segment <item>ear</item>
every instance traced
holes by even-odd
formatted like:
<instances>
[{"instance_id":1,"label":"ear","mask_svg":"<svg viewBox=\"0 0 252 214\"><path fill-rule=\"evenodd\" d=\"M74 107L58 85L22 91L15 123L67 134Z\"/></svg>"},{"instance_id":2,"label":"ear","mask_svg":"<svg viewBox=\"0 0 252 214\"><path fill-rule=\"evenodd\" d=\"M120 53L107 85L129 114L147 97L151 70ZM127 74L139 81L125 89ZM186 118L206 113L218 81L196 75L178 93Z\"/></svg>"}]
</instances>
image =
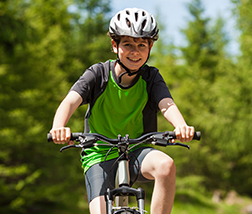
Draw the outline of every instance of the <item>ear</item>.
<instances>
[{"instance_id":1,"label":"ear","mask_svg":"<svg viewBox=\"0 0 252 214\"><path fill-rule=\"evenodd\" d=\"M117 44L113 39L111 40L113 51L116 55L118 53Z\"/></svg>"}]
</instances>

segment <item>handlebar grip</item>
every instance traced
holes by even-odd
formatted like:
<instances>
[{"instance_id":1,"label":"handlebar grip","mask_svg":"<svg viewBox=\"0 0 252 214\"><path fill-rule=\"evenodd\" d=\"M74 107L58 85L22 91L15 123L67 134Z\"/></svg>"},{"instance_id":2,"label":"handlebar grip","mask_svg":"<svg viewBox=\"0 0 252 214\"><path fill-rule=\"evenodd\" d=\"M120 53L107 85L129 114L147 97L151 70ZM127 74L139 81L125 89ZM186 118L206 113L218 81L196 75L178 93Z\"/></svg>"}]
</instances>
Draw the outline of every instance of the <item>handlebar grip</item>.
<instances>
[{"instance_id":1,"label":"handlebar grip","mask_svg":"<svg viewBox=\"0 0 252 214\"><path fill-rule=\"evenodd\" d=\"M77 133L71 133L71 137L70 140L73 141L77 139L81 134L82 136L82 133L81 133L75 132ZM47 141L49 142L53 142L52 136L51 133L47 133Z\"/></svg>"},{"instance_id":2,"label":"handlebar grip","mask_svg":"<svg viewBox=\"0 0 252 214\"><path fill-rule=\"evenodd\" d=\"M198 140L198 142L201 138L201 133L202 132L198 131L194 133L193 140ZM173 137L175 139L176 139L176 135L175 132L169 132L169 135Z\"/></svg>"},{"instance_id":3,"label":"handlebar grip","mask_svg":"<svg viewBox=\"0 0 252 214\"><path fill-rule=\"evenodd\" d=\"M193 138L194 140L198 140L198 142L201 138L201 133L202 132L198 131L194 133L194 137Z\"/></svg>"},{"instance_id":4,"label":"handlebar grip","mask_svg":"<svg viewBox=\"0 0 252 214\"><path fill-rule=\"evenodd\" d=\"M53 142L51 133L47 133L47 141L49 142Z\"/></svg>"}]
</instances>

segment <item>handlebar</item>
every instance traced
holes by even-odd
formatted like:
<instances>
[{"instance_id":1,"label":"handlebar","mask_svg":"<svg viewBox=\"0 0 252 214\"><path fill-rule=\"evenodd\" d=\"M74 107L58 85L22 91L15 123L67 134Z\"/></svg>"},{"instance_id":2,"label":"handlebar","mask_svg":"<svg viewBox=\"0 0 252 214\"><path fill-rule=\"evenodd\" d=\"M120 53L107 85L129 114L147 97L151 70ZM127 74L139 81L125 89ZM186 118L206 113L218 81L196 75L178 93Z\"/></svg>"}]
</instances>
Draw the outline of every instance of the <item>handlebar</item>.
<instances>
[{"instance_id":1,"label":"handlebar","mask_svg":"<svg viewBox=\"0 0 252 214\"><path fill-rule=\"evenodd\" d=\"M129 135L124 136L126 137L122 137L119 134L117 139L112 139L100 134L94 133L71 133L71 137L70 140L80 142L80 144L76 145L70 145L63 147L60 151L73 147L80 148L89 148L97 145L99 145L95 142L100 141L106 142L108 146L112 146L116 144L120 145L121 144L139 144L144 142L153 144L154 145L164 146L173 145L177 145L185 147L189 149L190 148L188 145L180 143L170 143L169 141L172 139L176 139L176 135L175 132L168 131L166 132L151 132L144 135L138 138L132 139L129 138ZM193 140L200 140L201 136L201 132L195 132L194 135ZM48 132L47 137L48 142L52 142L52 135Z\"/></svg>"}]
</instances>

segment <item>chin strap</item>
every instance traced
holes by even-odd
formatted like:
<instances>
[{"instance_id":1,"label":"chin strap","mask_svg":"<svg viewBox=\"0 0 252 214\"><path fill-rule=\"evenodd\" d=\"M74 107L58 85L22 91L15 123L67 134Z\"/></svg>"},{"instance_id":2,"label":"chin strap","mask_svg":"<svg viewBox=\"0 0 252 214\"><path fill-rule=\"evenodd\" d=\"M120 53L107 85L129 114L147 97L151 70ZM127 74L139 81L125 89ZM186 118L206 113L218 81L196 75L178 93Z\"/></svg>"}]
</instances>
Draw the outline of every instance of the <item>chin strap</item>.
<instances>
[{"instance_id":1,"label":"chin strap","mask_svg":"<svg viewBox=\"0 0 252 214\"><path fill-rule=\"evenodd\" d=\"M119 75L118 80L120 84L122 80L122 76L126 74L128 74L128 76L131 76L137 74L138 72L142 67L141 65L140 69L132 73L133 72L129 72L131 71L121 62L119 58L117 58L116 62L117 62L127 71Z\"/></svg>"}]
</instances>

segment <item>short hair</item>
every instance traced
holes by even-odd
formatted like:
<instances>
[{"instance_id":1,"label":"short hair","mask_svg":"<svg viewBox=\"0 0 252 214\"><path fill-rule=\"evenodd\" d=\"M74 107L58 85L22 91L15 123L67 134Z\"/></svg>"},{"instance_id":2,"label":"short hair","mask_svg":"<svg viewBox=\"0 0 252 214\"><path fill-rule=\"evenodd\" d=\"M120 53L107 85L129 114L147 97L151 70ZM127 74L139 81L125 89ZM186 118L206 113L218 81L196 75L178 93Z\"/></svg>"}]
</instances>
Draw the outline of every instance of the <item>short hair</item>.
<instances>
[{"instance_id":1,"label":"short hair","mask_svg":"<svg viewBox=\"0 0 252 214\"><path fill-rule=\"evenodd\" d=\"M117 46L119 44L121 39L123 36L118 36L120 35L113 34L108 31L107 34L107 35L117 43ZM139 37L145 40L148 40L149 44L157 40L158 38L158 34L157 37L153 38L145 37ZM136 39L138 38L133 37Z\"/></svg>"}]
</instances>

